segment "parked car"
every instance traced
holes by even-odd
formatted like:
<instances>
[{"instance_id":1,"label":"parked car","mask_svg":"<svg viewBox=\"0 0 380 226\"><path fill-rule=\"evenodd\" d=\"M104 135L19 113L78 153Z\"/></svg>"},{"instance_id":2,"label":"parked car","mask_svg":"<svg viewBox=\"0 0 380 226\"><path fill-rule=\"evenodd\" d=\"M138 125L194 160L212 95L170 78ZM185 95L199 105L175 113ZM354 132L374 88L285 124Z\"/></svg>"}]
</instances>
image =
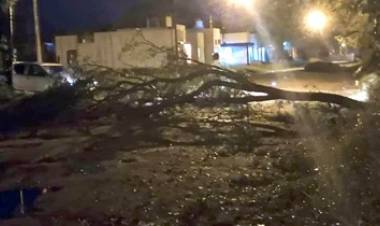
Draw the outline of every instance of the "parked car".
<instances>
[{"instance_id":1,"label":"parked car","mask_svg":"<svg viewBox=\"0 0 380 226\"><path fill-rule=\"evenodd\" d=\"M45 63L23 62L14 62L12 69L12 81L13 87L17 90L27 91L34 92L43 91L51 87L55 84L64 83L74 84L76 80L73 78L72 74L68 73L62 65L53 63Z\"/></svg>"}]
</instances>

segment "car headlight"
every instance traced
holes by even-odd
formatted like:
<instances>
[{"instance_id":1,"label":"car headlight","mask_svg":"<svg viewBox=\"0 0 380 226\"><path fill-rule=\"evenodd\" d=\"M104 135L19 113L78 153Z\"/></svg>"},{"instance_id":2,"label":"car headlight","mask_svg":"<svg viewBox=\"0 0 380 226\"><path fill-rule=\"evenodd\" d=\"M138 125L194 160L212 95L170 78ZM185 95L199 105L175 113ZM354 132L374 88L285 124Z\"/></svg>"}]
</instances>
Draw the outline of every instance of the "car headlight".
<instances>
[{"instance_id":1,"label":"car headlight","mask_svg":"<svg viewBox=\"0 0 380 226\"><path fill-rule=\"evenodd\" d=\"M73 79L73 78L69 76L65 78L67 83L70 83L68 84L72 85L75 83L75 79Z\"/></svg>"},{"instance_id":2,"label":"car headlight","mask_svg":"<svg viewBox=\"0 0 380 226\"><path fill-rule=\"evenodd\" d=\"M68 73L61 73L61 78L62 78L64 83L67 83L71 85L74 85L77 80L78 79L76 79L71 75Z\"/></svg>"}]
</instances>

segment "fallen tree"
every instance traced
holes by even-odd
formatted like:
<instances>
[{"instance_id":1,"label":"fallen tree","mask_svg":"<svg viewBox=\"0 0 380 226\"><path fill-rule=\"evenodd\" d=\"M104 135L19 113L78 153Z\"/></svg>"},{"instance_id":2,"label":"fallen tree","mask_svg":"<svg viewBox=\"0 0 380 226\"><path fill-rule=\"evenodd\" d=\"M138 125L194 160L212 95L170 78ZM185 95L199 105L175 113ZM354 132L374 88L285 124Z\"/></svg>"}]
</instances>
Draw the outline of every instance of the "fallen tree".
<instances>
[{"instance_id":1,"label":"fallen tree","mask_svg":"<svg viewBox=\"0 0 380 226\"><path fill-rule=\"evenodd\" d=\"M110 106L117 104L120 108L126 108L143 110L149 113L157 113L166 109L187 104L198 106L209 107L225 105L243 105L253 102L259 102L275 100L304 101L313 101L334 104L347 108L360 109L365 108L365 103L360 102L340 95L316 92L294 92L257 84L253 83L248 76L234 71L219 67L201 64L194 66L186 66L186 65L153 70L143 69L134 69L117 71L109 68L98 66L91 70L85 72L93 79L105 82L104 75L114 78L113 82L99 85L93 89L92 95L97 96L104 96L94 104L106 103Z\"/></svg>"},{"instance_id":2,"label":"fallen tree","mask_svg":"<svg viewBox=\"0 0 380 226\"><path fill-rule=\"evenodd\" d=\"M17 130L27 127L35 127L42 123L51 122L57 118L67 121L79 120L83 119L91 120L114 114L119 118L159 118L168 112L172 114L178 109L190 106L197 108L222 108L228 106L244 108L251 102L261 102L275 100L302 101L314 101L332 104L351 109L364 109L366 104L349 98L333 94L310 92L293 92L253 83L247 75L219 67L201 64L189 65L179 63L159 69L125 69L119 70L91 64L91 70L77 70L83 79L73 86L54 87L47 91L6 105L0 108L0 131L8 131Z\"/></svg>"}]
</instances>

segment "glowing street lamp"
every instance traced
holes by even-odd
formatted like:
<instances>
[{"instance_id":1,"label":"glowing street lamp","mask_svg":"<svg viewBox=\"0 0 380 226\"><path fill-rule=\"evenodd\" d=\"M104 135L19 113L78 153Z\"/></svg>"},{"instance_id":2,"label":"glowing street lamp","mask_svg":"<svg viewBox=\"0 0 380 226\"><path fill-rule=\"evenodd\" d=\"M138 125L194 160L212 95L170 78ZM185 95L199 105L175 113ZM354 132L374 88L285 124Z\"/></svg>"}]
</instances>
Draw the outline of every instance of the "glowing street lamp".
<instances>
[{"instance_id":1,"label":"glowing street lamp","mask_svg":"<svg viewBox=\"0 0 380 226\"><path fill-rule=\"evenodd\" d=\"M328 18L327 14L320 10L316 9L311 11L306 15L305 21L305 25L308 30L312 32L321 33L325 30L328 25Z\"/></svg>"}]
</instances>

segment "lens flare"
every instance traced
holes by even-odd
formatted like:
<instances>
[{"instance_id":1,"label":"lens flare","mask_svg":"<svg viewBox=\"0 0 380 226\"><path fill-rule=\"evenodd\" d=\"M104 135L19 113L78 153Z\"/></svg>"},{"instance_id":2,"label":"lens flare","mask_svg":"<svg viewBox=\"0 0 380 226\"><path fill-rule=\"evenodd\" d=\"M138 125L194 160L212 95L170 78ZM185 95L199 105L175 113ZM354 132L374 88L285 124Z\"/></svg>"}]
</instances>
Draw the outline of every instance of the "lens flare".
<instances>
[{"instance_id":1,"label":"lens flare","mask_svg":"<svg viewBox=\"0 0 380 226\"><path fill-rule=\"evenodd\" d=\"M305 25L308 30L315 32L323 32L327 26L328 24L328 16L323 11L315 9L315 10L310 11L306 16L305 21Z\"/></svg>"},{"instance_id":2,"label":"lens flare","mask_svg":"<svg viewBox=\"0 0 380 226\"><path fill-rule=\"evenodd\" d=\"M367 90L361 90L351 95L350 98L355 100L364 102L368 102L370 98L369 99L369 94Z\"/></svg>"}]
</instances>

